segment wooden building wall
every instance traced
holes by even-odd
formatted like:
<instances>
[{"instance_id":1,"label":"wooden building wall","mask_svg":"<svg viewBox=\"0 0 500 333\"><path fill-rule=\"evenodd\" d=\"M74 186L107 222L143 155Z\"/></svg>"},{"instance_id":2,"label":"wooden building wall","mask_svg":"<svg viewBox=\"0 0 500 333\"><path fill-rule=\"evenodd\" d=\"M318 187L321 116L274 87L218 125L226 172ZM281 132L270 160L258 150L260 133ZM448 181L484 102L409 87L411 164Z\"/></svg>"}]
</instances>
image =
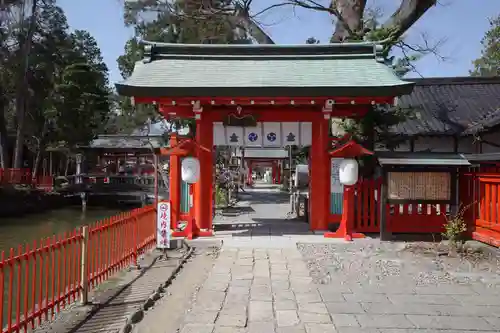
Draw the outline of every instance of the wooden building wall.
<instances>
[{"instance_id":1,"label":"wooden building wall","mask_svg":"<svg viewBox=\"0 0 500 333\"><path fill-rule=\"evenodd\" d=\"M497 146L483 142L479 142L471 136L455 139L454 137L446 136L427 136L417 137L399 145L399 147L395 149L395 151L406 152L451 152L468 154L487 153L491 153L500 152L500 132L496 132L484 135L484 140L499 145ZM384 151L388 150L378 146L375 151Z\"/></svg>"}]
</instances>

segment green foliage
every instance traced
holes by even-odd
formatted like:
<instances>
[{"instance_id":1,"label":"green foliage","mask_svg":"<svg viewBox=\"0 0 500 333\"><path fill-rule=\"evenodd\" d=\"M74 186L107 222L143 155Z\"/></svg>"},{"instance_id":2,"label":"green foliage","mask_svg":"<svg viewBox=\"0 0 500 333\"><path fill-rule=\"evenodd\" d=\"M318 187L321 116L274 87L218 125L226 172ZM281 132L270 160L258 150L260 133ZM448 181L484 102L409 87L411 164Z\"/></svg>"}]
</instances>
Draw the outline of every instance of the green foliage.
<instances>
[{"instance_id":1,"label":"green foliage","mask_svg":"<svg viewBox=\"0 0 500 333\"><path fill-rule=\"evenodd\" d=\"M58 41L55 45L59 50L52 64L52 76L47 75L51 82L45 86L50 92L47 108L44 109L44 123L49 122L51 126L52 141L64 141L69 149L79 145L84 145L93 139L102 128L102 124L105 123L110 112L110 92L107 73L108 69L104 63L95 39L86 31L77 30ZM48 48L48 52L54 51Z\"/></svg>"},{"instance_id":2,"label":"green foliage","mask_svg":"<svg viewBox=\"0 0 500 333\"><path fill-rule=\"evenodd\" d=\"M22 140L21 148L24 144L36 154L41 154L48 145L65 145L68 149L83 144L88 144L102 128L108 117L110 110L108 71L96 41L88 32L79 30L70 33L65 14L61 8L55 5L55 1L34 0L35 8L35 20L30 16L20 18L14 14L23 9L27 12L26 5L20 2L9 8L10 12L0 31L0 50L1 54L0 83L3 99L1 116L5 123L5 128L0 127L0 135L17 131L20 116L24 115L24 123L21 132L25 134L17 137ZM33 23L33 31L29 45L29 52L25 52L21 46L26 44L29 37L28 30ZM27 81L19 80L22 76L23 64L27 64ZM2 152L9 143L2 140ZM19 105L24 105L24 109L19 109Z\"/></svg>"},{"instance_id":3,"label":"green foliage","mask_svg":"<svg viewBox=\"0 0 500 333\"><path fill-rule=\"evenodd\" d=\"M215 188L215 202L216 206L223 207L221 206L226 206L228 205L227 198L227 191L223 189L220 185L216 185Z\"/></svg>"},{"instance_id":4,"label":"green foliage","mask_svg":"<svg viewBox=\"0 0 500 333\"><path fill-rule=\"evenodd\" d=\"M357 141L362 143L369 149L373 150L377 144L389 149L394 149L401 143L408 139L401 135L395 136L390 130L395 126L409 119L415 117L415 108L407 108L395 107L388 105L372 106L366 115L358 119L345 119L341 121L341 127ZM379 22L377 13L373 12L367 11L364 19L366 28L361 35L357 35L349 38L349 41L384 41L382 55L385 59L387 64L391 65L398 76L402 78L407 74L414 70L414 63L420 59L425 53L409 50L403 50L403 57L396 58L392 52L397 48L401 49L404 44L398 27L387 28L382 26Z\"/></svg>"},{"instance_id":5,"label":"green foliage","mask_svg":"<svg viewBox=\"0 0 500 333\"><path fill-rule=\"evenodd\" d=\"M467 223L465 222L464 215L467 210L471 205L466 206L460 206L457 213L446 216L446 222L444 225L445 230L442 234L442 236L449 240L450 246L454 250L458 249L460 245L463 241L463 235L467 230Z\"/></svg>"},{"instance_id":6,"label":"green foliage","mask_svg":"<svg viewBox=\"0 0 500 333\"><path fill-rule=\"evenodd\" d=\"M311 37L306 40L306 44L320 44L320 41L313 37Z\"/></svg>"},{"instance_id":7,"label":"green foliage","mask_svg":"<svg viewBox=\"0 0 500 333\"><path fill-rule=\"evenodd\" d=\"M474 76L500 76L500 14L495 18L490 20L490 29L485 35L481 42L483 49L481 53L481 57L473 61L474 69L469 73Z\"/></svg>"},{"instance_id":8,"label":"green foliage","mask_svg":"<svg viewBox=\"0 0 500 333\"><path fill-rule=\"evenodd\" d=\"M123 78L127 78L132 74L135 64L143 58L143 46L141 41L147 41L171 43L199 44L206 43L214 44L247 43L251 42L237 35L234 29L235 27L229 16L234 12L231 8L232 0L217 0L206 2L191 0L174 0L167 3L160 3L156 1L134 2L125 4L125 24L135 27L135 36L128 40L125 46L124 54L117 59L119 69ZM127 99L118 97L120 114L113 120L113 131L128 132L136 128L146 121L157 117L155 108L151 106L133 107ZM194 123L192 119L173 119L174 127L188 126L194 129ZM149 20L142 20L146 15ZM194 130L189 133L194 134Z\"/></svg>"}]
</instances>

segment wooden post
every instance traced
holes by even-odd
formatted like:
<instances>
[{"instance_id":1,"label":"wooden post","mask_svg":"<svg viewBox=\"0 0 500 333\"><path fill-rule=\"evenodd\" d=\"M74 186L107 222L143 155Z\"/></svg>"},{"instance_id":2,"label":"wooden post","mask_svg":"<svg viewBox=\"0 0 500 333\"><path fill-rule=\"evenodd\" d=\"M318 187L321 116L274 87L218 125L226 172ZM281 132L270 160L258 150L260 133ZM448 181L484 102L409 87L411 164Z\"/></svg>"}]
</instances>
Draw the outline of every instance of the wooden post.
<instances>
[{"instance_id":1,"label":"wooden post","mask_svg":"<svg viewBox=\"0 0 500 333\"><path fill-rule=\"evenodd\" d=\"M158 204L158 198L159 192L158 183L159 179L158 175L160 171L158 169L158 156L155 154L153 154L154 172L154 202L155 208Z\"/></svg>"},{"instance_id":2,"label":"wooden post","mask_svg":"<svg viewBox=\"0 0 500 333\"><path fill-rule=\"evenodd\" d=\"M140 269L138 254L138 243L139 239L138 235L139 231L139 221L136 215L133 219L134 226L133 227L134 250L133 256L134 264L136 269ZM158 206L157 201L155 203L155 209Z\"/></svg>"},{"instance_id":3,"label":"wooden post","mask_svg":"<svg viewBox=\"0 0 500 333\"><path fill-rule=\"evenodd\" d=\"M295 208L294 208L297 218L300 218L300 197L301 199L300 191L298 190L296 190L295 195L295 203L294 201Z\"/></svg>"},{"instance_id":4,"label":"wooden post","mask_svg":"<svg viewBox=\"0 0 500 333\"><path fill-rule=\"evenodd\" d=\"M330 142L329 135L330 131L329 120L324 118L320 113L321 118L316 119L313 123L312 144L310 150L310 159L311 157L310 172L311 177L309 185L310 189L310 198L311 202L310 213L310 230L315 231L328 230L328 219L330 215L330 183L329 181L331 172L330 167L330 157L328 152Z\"/></svg>"},{"instance_id":5,"label":"wooden post","mask_svg":"<svg viewBox=\"0 0 500 333\"><path fill-rule=\"evenodd\" d=\"M49 176L53 176L53 154L51 150L49 153Z\"/></svg>"},{"instance_id":6,"label":"wooden post","mask_svg":"<svg viewBox=\"0 0 500 333\"><path fill-rule=\"evenodd\" d=\"M289 149L289 192L292 193L293 193L293 186L294 188L292 173L292 147L290 144Z\"/></svg>"},{"instance_id":7,"label":"wooden post","mask_svg":"<svg viewBox=\"0 0 500 333\"><path fill-rule=\"evenodd\" d=\"M189 198L188 203L189 211L189 215L186 228L187 229L186 233L187 237L188 240L192 240L194 236L195 230L194 231L195 223L195 214L193 205L194 195L194 185L192 184L188 184Z\"/></svg>"},{"instance_id":8,"label":"wooden post","mask_svg":"<svg viewBox=\"0 0 500 333\"><path fill-rule=\"evenodd\" d=\"M380 204L380 215L379 220L380 236L380 240L382 241L387 240L388 236L387 231L386 233L387 225L386 227L387 220L386 222L387 192L387 187L386 183L387 179L387 172L384 171L382 177L382 182L381 182L379 198Z\"/></svg>"},{"instance_id":9,"label":"wooden post","mask_svg":"<svg viewBox=\"0 0 500 333\"><path fill-rule=\"evenodd\" d=\"M89 286L88 273L88 250L89 230L89 226L83 226L82 229L81 255L81 270L80 302L81 305L86 305L88 302L88 290Z\"/></svg>"},{"instance_id":10,"label":"wooden post","mask_svg":"<svg viewBox=\"0 0 500 333\"><path fill-rule=\"evenodd\" d=\"M181 195L181 188L180 165L180 157L177 155L172 155L172 153L169 157L170 164L169 162L169 197L171 205L171 229L176 230L180 218L181 200L180 193ZM173 133L170 138L170 147L174 147L178 145L177 134Z\"/></svg>"}]
</instances>

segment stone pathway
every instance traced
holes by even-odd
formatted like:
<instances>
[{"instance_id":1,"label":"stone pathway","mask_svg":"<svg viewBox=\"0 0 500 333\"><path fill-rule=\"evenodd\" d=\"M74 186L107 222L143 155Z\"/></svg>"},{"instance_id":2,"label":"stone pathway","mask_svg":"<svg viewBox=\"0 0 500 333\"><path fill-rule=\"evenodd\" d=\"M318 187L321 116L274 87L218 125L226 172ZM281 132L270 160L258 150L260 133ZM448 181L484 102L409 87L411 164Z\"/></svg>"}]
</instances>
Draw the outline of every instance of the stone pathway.
<instances>
[{"instance_id":1,"label":"stone pathway","mask_svg":"<svg viewBox=\"0 0 500 333\"><path fill-rule=\"evenodd\" d=\"M252 333L271 332L306 332L319 332L327 326L321 324L330 324L331 332L335 332L326 307L319 293L299 252L295 249L243 249L224 247L220 253L211 273L198 294L197 301L190 313L186 318L181 333L202 333L247 332Z\"/></svg>"},{"instance_id":2,"label":"stone pathway","mask_svg":"<svg viewBox=\"0 0 500 333\"><path fill-rule=\"evenodd\" d=\"M132 333L164 333L177 332L186 315L190 309L195 298L198 290L202 285L212 268L217 252L213 249L197 249L193 255L183 267L167 289L167 293L159 300L155 304L152 308L145 312L144 318L134 326Z\"/></svg>"},{"instance_id":3,"label":"stone pathway","mask_svg":"<svg viewBox=\"0 0 500 333\"><path fill-rule=\"evenodd\" d=\"M259 333L263 332L318 333L350 333L361 332L380 333L384 332L401 333L443 333L486 332L491 333L500 331L500 289L489 288L481 284L474 285L444 284L416 286L405 279L391 279L389 284L339 283L320 284L314 282L301 254L295 249L256 249L224 247L210 274L200 290L193 308L185 318L181 333Z\"/></svg>"},{"instance_id":4,"label":"stone pathway","mask_svg":"<svg viewBox=\"0 0 500 333\"><path fill-rule=\"evenodd\" d=\"M286 204L272 205L272 201L258 200L254 205L251 200L273 196L257 189L243 204L251 208L246 215L227 218L225 223L238 226L223 236L223 248L180 328L181 333L340 333L447 333L484 332L491 333L500 331L500 271L493 266L477 265L466 275L475 279L463 280L463 271L453 273L447 262L431 257L397 255L402 243L381 243L376 240L360 240L350 243L328 239L306 232L294 234L286 230L293 222L285 220Z\"/></svg>"},{"instance_id":5,"label":"stone pathway","mask_svg":"<svg viewBox=\"0 0 500 333\"><path fill-rule=\"evenodd\" d=\"M35 329L33 333L60 333L64 332L77 333L93 333L98 332L115 333L120 331L125 325L127 318L140 309L157 288L166 281L178 265L182 257L186 254L185 249L169 250L168 260L162 259L162 254L155 251L148 253L140 262L142 270L132 269L119 272L90 293L90 305L81 307L76 303L57 315L53 321L47 322Z\"/></svg>"},{"instance_id":6,"label":"stone pathway","mask_svg":"<svg viewBox=\"0 0 500 333\"><path fill-rule=\"evenodd\" d=\"M246 193L240 194L240 200L234 208L222 215L217 215L214 219L214 225L216 232L214 239L222 240L226 246L244 247L253 248L257 247L264 248L295 248L298 241L315 243L320 242L336 243L340 241L336 239L325 239L322 233L315 234L309 230L309 224L302 220L293 219L289 213L291 209L289 194L280 191L278 185L256 183L253 188L246 189Z\"/></svg>"}]
</instances>

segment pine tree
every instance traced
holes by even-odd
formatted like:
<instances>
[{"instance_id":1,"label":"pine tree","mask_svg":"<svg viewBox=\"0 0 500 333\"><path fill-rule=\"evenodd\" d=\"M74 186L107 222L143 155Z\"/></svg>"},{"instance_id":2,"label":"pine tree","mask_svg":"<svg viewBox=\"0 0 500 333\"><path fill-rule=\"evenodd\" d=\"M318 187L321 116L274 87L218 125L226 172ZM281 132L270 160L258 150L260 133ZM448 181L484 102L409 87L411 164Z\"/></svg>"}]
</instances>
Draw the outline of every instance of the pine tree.
<instances>
[{"instance_id":1,"label":"pine tree","mask_svg":"<svg viewBox=\"0 0 500 333\"><path fill-rule=\"evenodd\" d=\"M485 35L481 42L483 49L481 53L481 57L477 59L473 62L474 68L470 74L474 76L500 76L500 14L495 18L490 21L490 29Z\"/></svg>"},{"instance_id":2,"label":"pine tree","mask_svg":"<svg viewBox=\"0 0 500 333\"><path fill-rule=\"evenodd\" d=\"M128 23L135 27L135 36L127 41L124 54L117 59L119 69L123 78L128 78L132 73L136 62L143 58L143 48L142 41L191 44L217 44L250 43L250 41L239 36L237 29L229 18L234 12L231 0L213 0L208 2L199 0L176 0L163 10L157 7L152 8L146 4L136 3L127 7L126 12L129 18ZM113 129L122 133L130 132L142 125L148 120L157 118L157 113L154 106L144 106L133 109L129 99L117 97L121 115L114 119ZM154 19L147 21L140 21L131 18L141 16L138 14L143 12L144 16L151 16L153 12L158 13ZM191 125L191 121L183 121L181 125Z\"/></svg>"}]
</instances>

